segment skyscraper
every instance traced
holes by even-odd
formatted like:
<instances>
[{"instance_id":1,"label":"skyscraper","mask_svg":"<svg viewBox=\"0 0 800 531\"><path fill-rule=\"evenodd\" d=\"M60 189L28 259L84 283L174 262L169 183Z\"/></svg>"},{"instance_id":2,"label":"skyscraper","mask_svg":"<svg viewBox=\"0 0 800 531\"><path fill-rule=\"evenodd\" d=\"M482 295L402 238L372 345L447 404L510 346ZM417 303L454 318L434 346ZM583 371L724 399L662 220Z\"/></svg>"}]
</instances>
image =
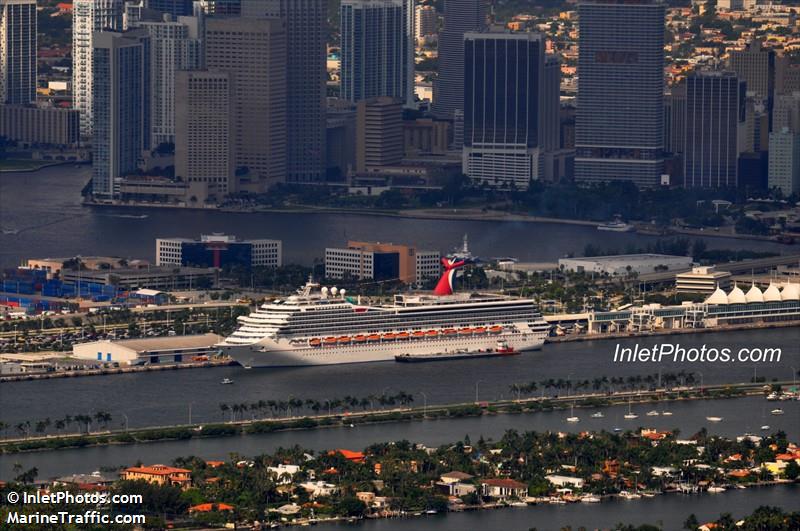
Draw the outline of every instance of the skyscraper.
<instances>
[{"instance_id":1,"label":"skyscraper","mask_svg":"<svg viewBox=\"0 0 800 531\"><path fill-rule=\"evenodd\" d=\"M618 180L632 182L640 186L654 186L659 183L663 167L664 22L666 6L658 0L585 0L579 4L580 44L578 66L578 86L575 149L575 181L594 182Z\"/></svg>"},{"instance_id":2,"label":"skyscraper","mask_svg":"<svg viewBox=\"0 0 800 531\"><path fill-rule=\"evenodd\" d=\"M189 16L193 14L192 0L147 0L146 3L147 8L158 12L170 14L172 17Z\"/></svg>"},{"instance_id":3,"label":"skyscraper","mask_svg":"<svg viewBox=\"0 0 800 531\"><path fill-rule=\"evenodd\" d=\"M288 48L286 77L287 81L287 180L294 182L312 182L322 180L325 176L326 90L327 77L326 64L326 42L327 0L242 0L242 17L279 17L285 19Z\"/></svg>"},{"instance_id":4,"label":"skyscraper","mask_svg":"<svg viewBox=\"0 0 800 531\"><path fill-rule=\"evenodd\" d=\"M341 98L354 102L378 96L389 96L405 100L409 84L408 76L414 72L409 72L407 63L408 47L414 45L407 37L405 25L407 20L404 0L343 0L340 9L341 39Z\"/></svg>"},{"instance_id":5,"label":"skyscraper","mask_svg":"<svg viewBox=\"0 0 800 531\"><path fill-rule=\"evenodd\" d=\"M191 70L203 68L203 45L202 41L203 23L202 14L197 17L179 17L176 21L168 14L164 14L161 22L141 21L138 26L149 33L151 45L150 61L151 81L151 120L150 147L154 148L162 144L175 142L175 83L176 73L181 70Z\"/></svg>"},{"instance_id":6,"label":"skyscraper","mask_svg":"<svg viewBox=\"0 0 800 531\"><path fill-rule=\"evenodd\" d=\"M686 94L686 89L685 82L670 88L670 92L664 96L665 100L664 113L664 149L666 153L679 154L683 152L685 141Z\"/></svg>"},{"instance_id":7,"label":"skyscraper","mask_svg":"<svg viewBox=\"0 0 800 531\"><path fill-rule=\"evenodd\" d=\"M357 106L356 127L356 172L364 172L367 168L399 164L402 159L403 153L402 108L400 100L389 97L378 97L360 101Z\"/></svg>"},{"instance_id":8,"label":"skyscraper","mask_svg":"<svg viewBox=\"0 0 800 531\"><path fill-rule=\"evenodd\" d=\"M118 179L137 169L144 148L148 145L149 89L149 38L144 31L133 31L128 33L106 32L96 32L93 36L92 99L94 123L92 177L92 191L97 198L113 199L118 191Z\"/></svg>"},{"instance_id":9,"label":"skyscraper","mask_svg":"<svg viewBox=\"0 0 800 531\"><path fill-rule=\"evenodd\" d=\"M768 101L768 108L771 110L775 87L776 59L774 50L762 48L760 41L752 41L745 50L735 50L730 52L730 69L735 72L740 79L746 82L748 94L755 96L760 99Z\"/></svg>"},{"instance_id":10,"label":"skyscraper","mask_svg":"<svg viewBox=\"0 0 800 531\"><path fill-rule=\"evenodd\" d=\"M212 18L206 21L206 64L208 69L227 72L231 76L234 123L234 149L237 172L248 182L240 182L241 187L248 183L250 191L263 192L271 185L285 181L287 164L287 130L286 29L282 19L272 18Z\"/></svg>"},{"instance_id":11,"label":"skyscraper","mask_svg":"<svg viewBox=\"0 0 800 531\"><path fill-rule=\"evenodd\" d=\"M438 25L438 16L435 7L431 5L418 5L415 9L415 29L414 34L416 39L421 39L428 36L434 35L437 33Z\"/></svg>"},{"instance_id":12,"label":"skyscraper","mask_svg":"<svg viewBox=\"0 0 800 531\"><path fill-rule=\"evenodd\" d=\"M453 120L455 111L464 109L464 35L469 32L478 32L483 30L486 25L487 5L485 0L445 0L444 27L440 32L438 44L438 76L434 84L433 103L433 112L437 118Z\"/></svg>"},{"instance_id":13,"label":"skyscraper","mask_svg":"<svg viewBox=\"0 0 800 531\"><path fill-rule=\"evenodd\" d=\"M218 200L230 193L236 191L234 142L237 137L233 119L233 94L230 75L222 71L196 71L177 71L175 83L175 176L187 183L187 202L201 204L210 197Z\"/></svg>"},{"instance_id":14,"label":"skyscraper","mask_svg":"<svg viewBox=\"0 0 800 531\"><path fill-rule=\"evenodd\" d=\"M466 33L465 38L465 80L463 172L476 182L503 188L526 189L531 181L538 179L541 153L541 140L544 122L542 112L544 97L544 39L539 33Z\"/></svg>"},{"instance_id":15,"label":"skyscraper","mask_svg":"<svg viewBox=\"0 0 800 531\"><path fill-rule=\"evenodd\" d=\"M769 157L768 184L770 188L777 188L786 196L800 192L800 92L776 96L774 111L773 131L769 136Z\"/></svg>"},{"instance_id":16,"label":"skyscraper","mask_svg":"<svg viewBox=\"0 0 800 531\"><path fill-rule=\"evenodd\" d=\"M700 71L688 77L686 84L686 129L684 154L684 178L686 187L718 188L736 186L738 182L738 139L739 129L745 118L745 83L732 72L714 71Z\"/></svg>"},{"instance_id":17,"label":"skyscraper","mask_svg":"<svg viewBox=\"0 0 800 531\"><path fill-rule=\"evenodd\" d=\"M36 64L37 38L36 0L0 0L0 103L15 104L28 104L36 101L36 82L37 68Z\"/></svg>"},{"instance_id":18,"label":"skyscraper","mask_svg":"<svg viewBox=\"0 0 800 531\"><path fill-rule=\"evenodd\" d=\"M73 4L72 53L72 77L73 107L79 111L81 116L81 135L91 137L93 125L92 109L93 79L92 70L93 38L96 32L109 31L118 31L122 29L122 20L123 4L122 0L75 0Z\"/></svg>"}]
</instances>

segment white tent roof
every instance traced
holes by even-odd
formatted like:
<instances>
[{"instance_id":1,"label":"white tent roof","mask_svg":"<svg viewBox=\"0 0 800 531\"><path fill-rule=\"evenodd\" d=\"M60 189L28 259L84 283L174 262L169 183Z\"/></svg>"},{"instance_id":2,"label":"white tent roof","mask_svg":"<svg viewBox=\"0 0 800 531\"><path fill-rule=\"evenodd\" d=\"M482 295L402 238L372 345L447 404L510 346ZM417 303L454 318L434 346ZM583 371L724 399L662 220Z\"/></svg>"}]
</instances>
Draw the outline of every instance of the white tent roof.
<instances>
[{"instance_id":1,"label":"white tent roof","mask_svg":"<svg viewBox=\"0 0 800 531\"><path fill-rule=\"evenodd\" d=\"M781 300L785 301L790 300L800 300L800 285L790 283L785 285L781 293Z\"/></svg>"},{"instance_id":2,"label":"white tent roof","mask_svg":"<svg viewBox=\"0 0 800 531\"><path fill-rule=\"evenodd\" d=\"M724 291L718 287L705 301L706 304L710 304L721 305L728 304L728 297Z\"/></svg>"},{"instance_id":3,"label":"white tent roof","mask_svg":"<svg viewBox=\"0 0 800 531\"><path fill-rule=\"evenodd\" d=\"M778 302L782 300L780 292L776 285L771 283L768 288L764 291L763 296L765 302Z\"/></svg>"},{"instance_id":4,"label":"white tent roof","mask_svg":"<svg viewBox=\"0 0 800 531\"><path fill-rule=\"evenodd\" d=\"M745 295L746 300L748 303L755 302L764 302L764 298L763 294L759 288L754 284L752 286Z\"/></svg>"},{"instance_id":5,"label":"white tent roof","mask_svg":"<svg viewBox=\"0 0 800 531\"><path fill-rule=\"evenodd\" d=\"M742 290L738 286L734 286L734 287L728 295L728 304L743 304L747 302L746 296Z\"/></svg>"}]
</instances>

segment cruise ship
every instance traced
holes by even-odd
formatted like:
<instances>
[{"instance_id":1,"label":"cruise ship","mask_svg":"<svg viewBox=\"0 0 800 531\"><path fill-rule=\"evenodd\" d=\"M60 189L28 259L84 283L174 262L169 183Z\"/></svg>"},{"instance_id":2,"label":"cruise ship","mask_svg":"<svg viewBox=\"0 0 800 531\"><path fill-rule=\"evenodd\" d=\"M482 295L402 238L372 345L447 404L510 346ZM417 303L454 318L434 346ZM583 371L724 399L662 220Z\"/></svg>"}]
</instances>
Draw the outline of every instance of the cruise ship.
<instances>
[{"instance_id":1,"label":"cruise ship","mask_svg":"<svg viewBox=\"0 0 800 531\"><path fill-rule=\"evenodd\" d=\"M463 265L465 261L443 259L444 273L432 294L412 294L396 295L391 303L377 305L361 304L359 299L348 297L345 290L329 289L309 280L295 295L265 303L248 315L239 317L239 328L219 345L221 350L246 368L265 367L284 367L386 361L394 361L397 355L428 355L442 353L487 351L502 343L507 348L522 352L541 348L550 330L531 299L479 293L453 293L452 287L456 269Z\"/></svg>"}]
</instances>

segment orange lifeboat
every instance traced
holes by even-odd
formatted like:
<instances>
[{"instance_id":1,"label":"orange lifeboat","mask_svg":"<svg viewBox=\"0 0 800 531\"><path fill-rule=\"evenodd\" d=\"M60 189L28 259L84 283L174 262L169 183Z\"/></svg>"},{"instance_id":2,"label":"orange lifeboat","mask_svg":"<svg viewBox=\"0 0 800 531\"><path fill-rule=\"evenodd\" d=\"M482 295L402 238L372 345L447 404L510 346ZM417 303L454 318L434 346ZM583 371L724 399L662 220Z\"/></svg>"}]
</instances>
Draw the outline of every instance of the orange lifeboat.
<instances>
[{"instance_id":1,"label":"orange lifeboat","mask_svg":"<svg viewBox=\"0 0 800 531\"><path fill-rule=\"evenodd\" d=\"M309 345L313 347L319 347L321 344L321 340L318 338L314 338L309 340Z\"/></svg>"},{"instance_id":2,"label":"orange lifeboat","mask_svg":"<svg viewBox=\"0 0 800 531\"><path fill-rule=\"evenodd\" d=\"M426 335L425 332L421 331L416 331L412 333L412 337L416 339L418 338L422 338Z\"/></svg>"},{"instance_id":3,"label":"orange lifeboat","mask_svg":"<svg viewBox=\"0 0 800 531\"><path fill-rule=\"evenodd\" d=\"M346 343L350 343L351 339L349 336L342 336L337 339L338 344L339 343L343 343L342 344Z\"/></svg>"},{"instance_id":4,"label":"orange lifeboat","mask_svg":"<svg viewBox=\"0 0 800 531\"><path fill-rule=\"evenodd\" d=\"M358 335L353 338L354 343L355 342L360 343L367 341L367 337L363 335Z\"/></svg>"},{"instance_id":5,"label":"orange lifeboat","mask_svg":"<svg viewBox=\"0 0 800 531\"><path fill-rule=\"evenodd\" d=\"M382 339L385 340L392 340L396 339L397 335L393 333L386 333L388 334L383 334Z\"/></svg>"},{"instance_id":6,"label":"orange lifeboat","mask_svg":"<svg viewBox=\"0 0 800 531\"><path fill-rule=\"evenodd\" d=\"M498 325L497 325L489 328L489 332L495 334L500 333L503 329L503 327Z\"/></svg>"},{"instance_id":7,"label":"orange lifeboat","mask_svg":"<svg viewBox=\"0 0 800 531\"><path fill-rule=\"evenodd\" d=\"M452 335L457 333L455 329L446 329L441 332L445 335Z\"/></svg>"},{"instance_id":8,"label":"orange lifeboat","mask_svg":"<svg viewBox=\"0 0 800 531\"><path fill-rule=\"evenodd\" d=\"M459 334L462 335L470 335L473 333L473 329L471 328L463 328L459 330Z\"/></svg>"},{"instance_id":9,"label":"orange lifeboat","mask_svg":"<svg viewBox=\"0 0 800 531\"><path fill-rule=\"evenodd\" d=\"M399 339L408 339L410 336L411 335L407 332L401 332L395 335Z\"/></svg>"},{"instance_id":10,"label":"orange lifeboat","mask_svg":"<svg viewBox=\"0 0 800 531\"><path fill-rule=\"evenodd\" d=\"M324 339L324 343L327 345L331 345L336 344L336 338L334 337L327 337Z\"/></svg>"},{"instance_id":11,"label":"orange lifeboat","mask_svg":"<svg viewBox=\"0 0 800 531\"><path fill-rule=\"evenodd\" d=\"M425 335L429 337L435 337L439 335L439 332L435 330L430 330L425 332Z\"/></svg>"},{"instance_id":12,"label":"orange lifeboat","mask_svg":"<svg viewBox=\"0 0 800 531\"><path fill-rule=\"evenodd\" d=\"M487 330L486 327L478 327L474 329L474 333L477 334L482 334L486 333Z\"/></svg>"},{"instance_id":13,"label":"orange lifeboat","mask_svg":"<svg viewBox=\"0 0 800 531\"><path fill-rule=\"evenodd\" d=\"M367 337L368 342L369 341L379 341L381 337L380 335L376 334L372 334Z\"/></svg>"}]
</instances>

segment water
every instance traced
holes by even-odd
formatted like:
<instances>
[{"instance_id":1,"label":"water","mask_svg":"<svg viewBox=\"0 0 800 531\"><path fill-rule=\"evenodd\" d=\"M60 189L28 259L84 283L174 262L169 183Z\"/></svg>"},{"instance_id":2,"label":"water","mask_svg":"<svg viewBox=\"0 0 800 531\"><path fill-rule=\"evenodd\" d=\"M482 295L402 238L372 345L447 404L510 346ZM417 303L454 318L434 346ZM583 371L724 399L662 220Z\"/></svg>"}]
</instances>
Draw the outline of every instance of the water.
<instances>
[{"instance_id":1,"label":"water","mask_svg":"<svg viewBox=\"0 0 800 531\"><path fill-rule=\"evenodd\" d=\"M463 235L468 232L472 251L483 256L514 256L526 261L553 261L569 253L581 254L587 244L622 251L629 245L643 247L656 241L657 237L626 233L599 232L593 227L543 223L423 220L337 214L251 214L153 209L121 210L87 208L80 206L80 190L89 179L90 168L75 166L50 167L34 173L0 173L0 228L20 231L16 234L0 234L0 267L16 266L27 257L90 255L117 255L126 257L154 259L155 239L159 237L197 237L200 233L224 232L244 238L270 237L284 240L284 263L311 264L314 259L324 256L324 247L345 245L348 239L414 243L420 248L447 252L460 243ZM767 242L717 238L706 238L709 248L768 250L781 253L793 252L794 247ZM144 220L125 217L135 212L148 214Z\"/></svg>"},{"instance_id":2,"label":"water","mask_svg":"<svg viewBox=\"0 0 800 531\"><path fill-rule=\"evenodd\" d=\"M779 402L786 414L772 417L768 412L777 405L757 396L738 399L674 402L661 406L674 414L669 417L647 417L646 412L661 407L651 404L641 404L631 407L640 417L634 420L623 419L628 407L623 405L603 408L605 418L595 420L589 416L594 410L577 408L574 413L582 419L576 424L566 423L569 410L523 414L488 415L458 419L439 419L312 430L288 431L260 435L96 447L6 455L0 455L0 480L11 476L14 463L19 463L26 469L36 466L41 477L46 478L77 472L90 472L101 467L116 467L141 461L147 463L168 463L177 457L193 455L208 459L228 459L232 452L247 457L273 452L276 448L296 446L317 451L335 448L361 449L374 443L406 439L433 447L461 440L467 435L476 442L480 437L498 439L509 429L524 431L609 431L616 427L635 430L641 427L655 428L665 432L678 428L682 437L689 437L704 427L711 433L732 438L747 432L761 433L760 426L768 423L771 427L768 433L784 430L791 441L800 441L800 402ZM710 415L724 417L722 422L710 423L705 418Z\"/></svg>"},{"instance_id":3,"label":"water","mask_svg":"<svg viewBox=\"0 0 800 531\"><path fill-rule=\"evenodd\" d=\"M755 346L781 348L784 354L780 362L759 365L721 363L709 364L652 363L612 364L617 340L547 344L542 350L510 357L451 361L433 364L406 364L391 362L278 369L244 369L238 366L210 369L199 369L0 383L0 420L13 424L25 420L53 419L102 410L110 412L118 424L126 414L130 427L153 426L187 422L190 406L194 422L221 421L220 404L248 404L263 400L314 399L322 401L351 395L358 397L405 392L413 394L416 405L422 405L426 395L428 404L467 402L477 400L493 400L517 396L508 389L511 384L554 378L575 381L605 376L649 375L659 371L676 373L682 370L693 372L707 384L749 381L754 375L784 380L792 379L792 367L800 368L799 331L795 328L726 332L620 340L620 346L631 347L638 342L643 347L659 342L676 342L688 348L703 345L723 347ZM235 380L235 385L219 385L225 377Z\"/></svg>"},{"instance_id":4,"label":"water","mask_svg":"<svg viewBox=\"0 0 800 531\"><path fill-rule=\"evenodd\" d=\"M639 525L645 524L658 525L663 529L671 531L682 529L688 515L694 513L701 524L713 520L725 513L732 513L735 519L746 516L762 505L778 506L787 511L797 510L800 485L788 485L742 490L734 490L714 495L664 495L649 499L630 501L621 500L594 504L548 505L520 508L454 513L410 519L375 520L366 522L357 527L346 524L328 524L315 526L318 531L340 531L344 529L356 529L363 531L457 531L468 529L515 531L527 531L532 528L550 531L569 525L576 530L582 526L588 529L609 529L620 523Z\"/></svg>"}]
</instances>

